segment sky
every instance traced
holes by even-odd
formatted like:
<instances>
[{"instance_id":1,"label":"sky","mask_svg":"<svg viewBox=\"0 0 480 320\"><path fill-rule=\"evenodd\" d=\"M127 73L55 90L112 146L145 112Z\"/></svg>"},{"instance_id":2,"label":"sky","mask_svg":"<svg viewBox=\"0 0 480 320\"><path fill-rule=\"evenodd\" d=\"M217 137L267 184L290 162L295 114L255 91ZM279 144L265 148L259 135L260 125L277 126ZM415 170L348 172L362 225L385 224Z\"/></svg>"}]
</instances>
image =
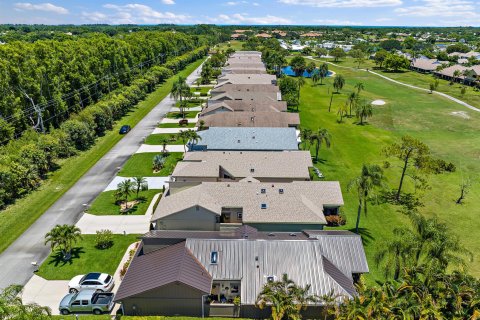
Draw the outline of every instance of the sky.
<instances>
[{"instance_id":1,"label":"sky","mask_svg":"<svg viewBox=\"0 0 480 320\"><path fill-rule=\"evenodd\" d=\"M164 23L189 24L208 23L212 24L259 25L314 25L383 26L480 26L480 0L231 0L94 0L0 0L0 23L45 24L90 24L94 23L111 24L157 24Z\"/></svg>"}]
</instances>

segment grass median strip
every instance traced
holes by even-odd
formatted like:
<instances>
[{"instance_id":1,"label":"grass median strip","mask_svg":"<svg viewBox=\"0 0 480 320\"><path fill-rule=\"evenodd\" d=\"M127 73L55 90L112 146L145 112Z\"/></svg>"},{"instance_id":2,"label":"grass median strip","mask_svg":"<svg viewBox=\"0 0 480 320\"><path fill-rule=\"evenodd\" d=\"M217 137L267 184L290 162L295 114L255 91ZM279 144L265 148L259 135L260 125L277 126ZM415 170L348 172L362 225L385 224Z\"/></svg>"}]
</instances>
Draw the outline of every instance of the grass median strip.
<instances>
[{"instance_id":1,"label":"grass median strip","mask_svg":"<svg viewBox=\"0 0 480 320\"><path fill-rule=\"evenodd\" d=\"M112 247L105 249L96 249L95 242L96 235L83 235L81 240L74 245L72 251L72 258L65 262L62 257L62 253L58 250L53 251L41 266L36 274L48 280L69 280L77 275L84 274L91 272L97 272L106 273L113 275L117 268L129 245L137 241L138 235L130 234L126 235L112 235L113 243Z\"/></svg>"},{"instance_id":2,"label":"grass median strip","mask_svg":"<svg viewBox=\"0 0 480 320\"><path fill-rule=\"evenodd\" d=\"M155 194L161 193L161 190L152 189L145 191L140 191L138 197L134 191L128 198L129 207L121 211L120 205L123 203L124 199L117 199L115 196L116 190L107 191L100 193L88 209L87 212L94 215L141 215L145 214Z\"/></svg>"},{"instance_id":3,"label":"grass median strip","mask_svg":"<svg viewBox=\"0 0 480 320\"><path fill-rule=\"evenodd\" d=\"M201 59L193 63L173 77L169 79L143 101L138 104L130 113L117 122L114 128L105 135L97 140L95 145L90 149L76 156L59 162L60 169L50 174L49 178L42 183L42 186L24 198L20 199L0 213L0 252L4 251L9 245L13 242L29 227L79 179L123 137L117 133L123 123L128 123L133 127L164 98L169 94L173 83L180 75L186 77L196 69L204 59Z\"/></svg>"},{"instance_id":4,"label":"grass median strip","mask_svg":"<svg viewBox=\"0 0 480 320\"><path fill-rule=\"evenodd\" d=\"M177 134L152 134L147 137L145 141L145 144L154 145L162 145L164 140L166 140L167 141L169 145L182 145L184 144L183 140L179 139Z\"/></svg>"},{"instance_id":5,"label":"grass median strip","mask_svg":"<svg viewBox=\"0 0 480 320\"><path fill-rule=\"evenodd\" d=\"M183 153L179 152L173 152L166 155L166 160L164 164L162 169L157 172L153 172L153 158L162 153L139 153L135 154L126 162L124 166L118 174L119 176L130 177L140 176L144 177L155 176L166 176L170 175L173 171L178 161L180 161L183 157Z\"/></svg>"}]
</instances>

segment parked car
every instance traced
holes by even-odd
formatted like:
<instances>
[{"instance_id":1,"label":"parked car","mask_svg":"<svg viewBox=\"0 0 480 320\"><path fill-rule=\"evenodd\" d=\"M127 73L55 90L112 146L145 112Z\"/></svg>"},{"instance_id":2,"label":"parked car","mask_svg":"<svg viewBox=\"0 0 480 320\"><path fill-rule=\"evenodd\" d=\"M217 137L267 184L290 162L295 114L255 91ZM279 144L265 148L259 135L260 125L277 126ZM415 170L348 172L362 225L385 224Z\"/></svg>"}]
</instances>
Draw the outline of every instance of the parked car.
<instances>
[{"instance_id":1,"label":"parked car","mask_svg":"<svg viewBox=\"0 0 480 320\"><path fill-rule=\"evenodd\" d=\"M88 289L92 289L98 291L104 292L108 292L112 290L114 286L114 280L112 276L108 274L104 273L89 273L85 275L80 275L76 276L70 280L69 285L68 283L70 293L76 293L83 290Z\"/></svg>"},{"instance_id":2,"label":"parked car","mask_svg":"<svg viewBox=\"0 0 480 320\"><path fill-rule=\"evenodd\" d=\"M62 315L68 315L69 313L78 312L93 313L97 315L103 314L105 312L109 312L113 309L114 303L114 293L108 292L98 292L95 290L86 290L76 293L70 293L65 296L61 301L59 306L59 310Z\"/></svg>"},{"instance_id":3,"label":"parked car","mask_svg":"<svg viewBox=\"0 0 480 320\"><path fill-rule=\"evenodd\" d=\"M124 134L128 133L131 129L132 128L128 125L124 125L120 128L119 133L120 134Z\"/></svg>"}]
</instances>

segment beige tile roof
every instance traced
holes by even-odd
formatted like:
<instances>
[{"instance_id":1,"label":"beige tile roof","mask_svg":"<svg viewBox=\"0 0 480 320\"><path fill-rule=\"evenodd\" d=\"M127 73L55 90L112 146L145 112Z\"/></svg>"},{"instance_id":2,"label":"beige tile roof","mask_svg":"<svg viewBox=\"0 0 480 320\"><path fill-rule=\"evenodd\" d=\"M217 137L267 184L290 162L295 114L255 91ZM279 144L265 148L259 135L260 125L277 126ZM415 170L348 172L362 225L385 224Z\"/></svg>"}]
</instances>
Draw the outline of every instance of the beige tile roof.
<instances>
[{"instance_id":1,"label":"beige tile roof","mask_svg":"<svg viewBox=\"0 0 480 320\"><path fill-rule=\"evenodd\" d=\"M440 66L444 63L448 63L449 62L439 61L436 59L415 59L411 62L411 66L418 69L429 71L434 71Z\"/></svg>"},{"instance_id":2,"label":"beige tile roof","mask_svg":"<svg viewBox=\"0 0 480 320\"><path fill-rule=\"evenodd\" d=\"M307 151L264 152L260 151L208 151L204 152L190 152L186 153L184 159L177 164L172 176L181 181L182 177L204 177L219 178L220 167L234 178L239 179L248 177L265 179L272 178L301 179L309 179L309 167L313 166L310 153Z\"/></svg>"},{"instance_id":3,"label":"beige tile roof","mask_svg":"<svg viewBox=\"0 0 480 320\"><path fill-rule=\"evenodd\" d=\"M298 113L276 112L275 113L269 112L246 112L223 112L204 116L198 119L204 121L204 126L207 127L284 127L299 126L300 120Z\"/></svg>"},{"instance_id":4,"label":"beige tile roof","mask_svg":"<svg viewBox=\"0 0 480 320\"><path fill-rule=\"evenodd\" d=\"M223 92L239 91L264 92L280 92L280 91L279 87L271 84L235 84L228 83L224 84L220 84L213 89L211 90L211 94L213 94Z\"/></svg>"},{"instance_id":5,"label":"beige tile roof","mask_svg":"<svg viewBox=\"0 0 480 320\"><path fill-rule=\"evenodd\" d=\"M281 94L278 92L249 92L231 91L229 92L225 92L210 98L210 100L230 100L247 101L251 102L264 101L281 101Z\"/></svg>"},{"instance_id":6,"label":"beige tile roof","mask_svg":"<svg viewBox=\"0 0 480 320\"><path fill-rule=\"evenodd\" d=\"M204 182L198 185L162 198L152 218L152 222L157 220L198 205L210 211L221 214L222 207L243 207L243 223L291 223L314 224L327 224L322 210L324 205L339 206L344 204L339 182L335 181L296 181L288 183L273 183L237 182L233 183L219 182ZM266 209L261 208L262 203L267 205ZM264 188L266 193L261 193ZM283 188L283 193L278 192Z\"/></svg>"},{"instance_id":7,"label":"beige tile roof","mask_svg":"<svg viewBox=\"0 0 480 320\"><path fill-rule=\"evenodd\" d=\"M254 64L262 63L262 61L261 56L257 55L236 55L236 56L229 57L226 63L228 64L235 63L256 63Z\"/></svg>"},{"instance_id":8,"label":"beige tile roof","mask_svg":"<svg viewBox=\"0 0 480 320\"><path fill-rule=\"evenodd\" d=\"M277 79L275 75L265 74L226 74L221 76L217 80L218 82L217 87L223 84L228 84L226 83L235 84L271 84L275 83Z\"/></svg>"},{"instance_id":9,"label":"beige tile roof","mask_svg":"<svg viewBox=\"0 0 480 320\"><path fill-rule=\"evenodd\" d=\"M224 111L239 112L249 111L252 112L282 112L287 111L287 105L285 101L251 101L233 100L217 101L213 100L208 102L208 106L204 107L200 115L201 116L223 108Z\"/></svg>"},{"instance_id":10,"label":"beige tile roof","mask_svg":"<svg viewBox=\"0 0 480 320\"><path fill-rule=\"evenodd\" d=\"M271 38L272 36L266 33L259 33L261 34L257 34L256 37L267 38Z\"/></svg>"},{"instance_id":11,"label":"beige tile roof","mask_svg":"<svg viewBox=\"0 0 480 320\"><path fill-rule=\"evenodd\" d=\"M233 68L235 69L224 69L222 70L222 74L266 74L267 72L264 68L256 69L239 69Z\"/></svg>"},{"instance_id":12,"label":"beige tile roof","mask_svg":"<svg viewBox=\"0 0 480 320\"><path fill-rule=\"evenodd\" d=\"M449 67L448 67L441 70L437 72L438 74L450 77L453 77L454 72L457 70L461 71L459 72L461 73L466 70L473 70L477 75L480 74L480 65L476 65L474 66L468 67L461 65L454 65ZM461 74L456 78L462 79L466 78Z\"/></svg>"},{"instance_id":13,"label":"beige tile roof","mask_svg":"<svg viewBox=\"0 0 480 320\"><path fill-rule=\"evenodd\" d=\"M264 65L262 64L254 64L254 65L246 63L235 63L235 64L227 66L226 66L222 69L226 71L233 70L262 70L266 71L266 69Z\"/></svg>"}]
</instances>

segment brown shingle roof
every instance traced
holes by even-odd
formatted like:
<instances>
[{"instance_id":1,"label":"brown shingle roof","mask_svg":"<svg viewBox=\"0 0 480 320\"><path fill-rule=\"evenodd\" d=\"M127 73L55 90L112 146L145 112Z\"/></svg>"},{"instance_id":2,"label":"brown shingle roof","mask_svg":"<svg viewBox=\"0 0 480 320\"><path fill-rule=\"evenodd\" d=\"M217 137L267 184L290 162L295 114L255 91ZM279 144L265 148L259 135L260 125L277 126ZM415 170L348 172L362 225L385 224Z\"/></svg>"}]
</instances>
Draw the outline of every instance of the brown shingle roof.
<instances>
[{"instance_id":1,"label":"brown shingle roof","mask_svg":"<svg viewBox=\"0 0 480 320\"><path fill-rule=\"evenodd\" d=\"M233 113L225 112L213 114L204 116L199 119L203 121L206 128L211 127L287 127L298 126L300 123L299 115L297 113L277 112L274 113L270 112L235 112Z\"/></svg>"},{"instance_id":2,"label":"brown shingle roof","mask_svg":"<svg viewBox=\"0 0 480 320\"><path fill-rule=\"evenodd\" d=\"M116 294L115 301L120 301L123 299L175 282L180 282L205 293L209 293L211 288L212 277L185 246L185 241L177 244L142 255L137 256L133 259L129 268Z\"/></svg>"}]
</instances>

